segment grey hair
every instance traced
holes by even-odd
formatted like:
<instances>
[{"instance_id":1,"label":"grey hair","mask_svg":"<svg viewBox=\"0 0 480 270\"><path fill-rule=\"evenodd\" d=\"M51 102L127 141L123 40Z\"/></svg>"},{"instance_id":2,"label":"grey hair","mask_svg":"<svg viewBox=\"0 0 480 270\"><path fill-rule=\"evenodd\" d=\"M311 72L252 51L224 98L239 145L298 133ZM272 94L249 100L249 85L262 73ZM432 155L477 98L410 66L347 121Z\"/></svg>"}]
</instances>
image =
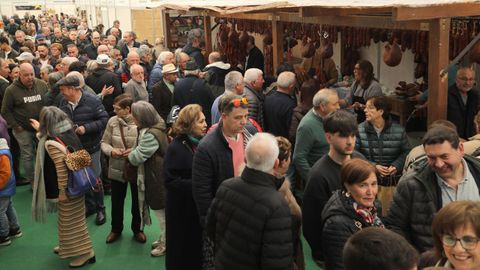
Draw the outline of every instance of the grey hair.
<instances>
[{"instance_id":1,"label":"grey hair","mask_svg":"<svg viewBox=\"0 0 480 270\"><path fill-rule=\"evenodd\" d=\"M163 64L167 57L169 56L173 57L175 55L172 52L168 51L161 51L157 59L157 63L162 64Z\"/></svg>"},{"instance_id":2,"label":"grey hair","mask_svg":"<svg viewBox=\"0 0 480 270\"><path fill-rule=\"evenodd\" d=\"M71 120L66 113L57 107L53 106L46 106L41 109L39 116L39 124L40 122L39 130L40 136L47 136L54 137L58 135L55 131L58 124L62 122L69 123L73 129L73 125Z\"/></svg>"},{"instance_id":3,"label":"grey hair","mask_svg":"<svg viewBox=\"0 0 480 270\"><path fill-rule=\"evenodd\" d=\"M42 70L46 70L48 74L52 73L54 69L53 66L52 66L48 64L46 65L40 69Z\"/></svg>"},{"instance_id":4,"label":"grey hair","mask_svg":"<svg viewBox=\"0 0 480 270\"><path fill-rule=\"evenodd\" d=\"M72 71L68 73L65 77L77 77L79 81L79 87L82 88L85 86L85 81L83 76L80 72L76 71Z\"/></svg>"},{"instance_id":5,"label":"grey hair","mask_svg":"<svg viewBox=\"0 0 480 270\"><path fill-rule=\"evenodd\" d=\"M68 65L69 66L74 62L79 61L78 58L74 57L72 57L66 56L68 57L64 57L62 60L62 62Z\"/></svg>"},{"instance_id":6,"label":"grey hair","mask_svg":"<svg viewBox=\"0 0 480 270\"><path fill-rule=\"evenodd\" d=\"M153 106L153 105L148 102L144 101L138 101L134 103L133 103L131 108L132 116L136 119L137 125L139 129L148 128L149 128L160 122L164 122L164 121Z\"/></svg>"},{"instance_id":7,"label":"grey hair","mask_svg":"<svg viewBox=\"0 0 480 270\"><path fill-rule=\"evenodd\" d=\"M234 92L235 90L236 85L239 84L243 83L243 77L241 73L237 71L230 71L225 77L225 82L224 80L225 86L225 91L227 91Z\"/></svg>"},{"instance_id":8,"label":"grey hair","mask_svg":"<svg viewBox=\"0 0 480 270\"><path fill-rule=\"evenodd\" d=\"M141 68L143 71L143 67L141 65L137 64L133 64L132 67L131 65L129 69L130 73L131 75L135 69Z\"/></svg>"},{"instance_id":9,"label":"grey hair","mask_svg":"<svg viewBox=\"0 0 480 270\"><path fill-rule=\"evenodd\" d=\"M188 43L192 43L195 39L200 39L203 35L203 33L201 29L197 28L195 29L193 29L188 32L187 41Z\"/></svg>"},{"instance_id":10,"label":"grey hair","mask_svg":"<svg viewBox=\"0 0 480 270\"><path fill-rule=\"evenodd\" d=\"M97 67L99 67L98 62L97 64L96 60L89 60L86 65L86 68L87 76L92 74ZM107 65L109 64L105 65L105 66L109 66Z\"/></svg>"},{"instance_id":11,"label":"grey hair","mask_svg":"<svg viewBox=\"0 0 480 270\"><path fill-rule=\"evenodd\" d=\"M131 31L125 31L125 33L127 33L131 36L133 40L136 40L137 37L135 32Z\"/></svg>"},{"instance_id":12,"label":"grey hair","mask_svg":"<svg viewBox=\"0 0 480 270\"><path fill-rule=\"evenodd\" d=\"M267 173L272 173L276 160L278 159L279 149L277 141L274 136L268 133L258 133L251 137L246 147L245 152L247 167Z\"/></svg>"},{"instance_id":13,"label":"grey hair","mask_svg":"<svg viewBox=\"0 0 480 270\"><path fill-rule=\"evenodd\" d=\"M197 69L195 70L185 70L184 73L185 76L190 75L194 75L198 76L200 71L201 70Z\"/></svg>"},{"instance_id":14,"label":"grey hair","mask_svg":"<svg viewBox=\"0 0 480 270\"><path fill-rule=\"evenodd\" d=\"M209 54L209 62L212 63L217 62L222 60L220 52L216 51L214 51Z\"/></svg>"},{"instance_id":15,"label":"grey hair","mask_svg":"<svg viewBox=\"0 0 480 270\"><path fill-rule=\"evenodd\" d=\"M314 108L317 108L321 106L319 105L325 105L329 103L329 97L332 95L337 95L337 93L335 90L324 88L326 89L322 89L315 94L312 101Z\"/></svg>"},{"instance_id":16,"label":"grey hair","mask_svg":"<svg viewBox=\"0 0 480 270\"><path fill-rule=\"evenodd\" d=\"M245 71L244 78L244 82L248 84L255 81L258 77L259 75L263 75L263 71L257 68L250 68Z\"/></svg>"},{"instance_id":17,"label":"grey hair","mask_svg":"<svg viewBox=\"0 0 480 270\"><path fill-rule=\"evenodd\" d=\"M53 88L56 83L65 76L63 74L62 72L53 72L48 75L48 83L51 89L52 88Z\"/></svg>"},{"instance_id":18,"label":"grey hair","mask_svg":"<svg viewBox=\"0 0 480 270\"><path fill-rule=\"evenodd\" d=\"M281 73L280 73L277 79L277 84L279 88L281 88L285 89L289 87L296 82L296 78L294 73L289 71L285 71Z\"/></svg>"},{"instance_id":19,"label":"grey hair","mask_svg":"<svg viewBox=\"0 0 480 270\"><path fill-rule=\"evenodd\" d=\"M177 53L178 48L175 52L175 56L177 64L179 62L180 62L182 56L187 56L189 60L190 58L190 56L186 53L181 51L181 48L180 49L179 48L180 52Z\"/></svg>"},{"instance_id":20,"label":"grey hair","mask_svg":"<svg viewBox=\"0 0 480 270\"><path fill-rule=\"evenodd\" d=\"M149 45L141 45L137 51L140 57L141 58L148 54L151 54L151 49L147 46Z\"/></svg>"}]
</instances>

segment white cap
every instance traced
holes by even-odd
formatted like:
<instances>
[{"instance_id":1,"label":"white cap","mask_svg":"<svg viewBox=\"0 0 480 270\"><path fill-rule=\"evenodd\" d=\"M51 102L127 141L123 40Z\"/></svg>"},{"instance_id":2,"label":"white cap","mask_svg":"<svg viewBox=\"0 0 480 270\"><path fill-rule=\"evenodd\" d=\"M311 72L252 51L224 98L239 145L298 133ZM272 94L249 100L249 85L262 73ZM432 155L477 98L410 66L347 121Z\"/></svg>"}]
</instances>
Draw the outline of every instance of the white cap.
<instances>
[{"instance_id":1,"label":"white cap","mask_svg":"<svg viewBox=\"0 0 480 270\"><path fill-rule=\"evenodd\" d=\"M99 55L98 55L96 60L97 64L99 64L103 65L107 64L111 62L111 60L109 56L105 54L101 54Z\"/></svg>"}]
</instances>

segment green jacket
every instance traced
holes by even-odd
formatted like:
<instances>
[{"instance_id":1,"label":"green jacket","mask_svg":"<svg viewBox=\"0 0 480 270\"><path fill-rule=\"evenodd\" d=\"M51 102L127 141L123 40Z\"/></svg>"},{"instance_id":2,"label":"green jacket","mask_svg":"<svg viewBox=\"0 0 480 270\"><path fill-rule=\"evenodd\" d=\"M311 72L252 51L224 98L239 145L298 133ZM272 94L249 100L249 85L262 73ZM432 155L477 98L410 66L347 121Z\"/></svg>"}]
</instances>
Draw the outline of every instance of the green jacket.
<instances>
[{"instance_id":1,"label":"green jacket","mask_svg":"<svg viewBox=\"0 0 480 270\"><path fill-rule=\"evenodd\" d=\"M303 117L298 127L293 157L293 162L301 177L305 181L307 181L309 172L314 163L329 151L329 145L326 139L322 118L314 114L312 109Z\"/></svg>"},{"instance_id":2,"label":"green jacket","mask_svg":"<svg viewBox=\"0 0 480 270\"><path fill-rule=\"evenodd\" d=\"M34 83L32 89L29 89L21 83L20 79L16 79L6 90L2 103L1 113L7 122L10 128L15 128L19 126L26 130L34 131L30 124L29 118L32 118L38 120L40 111L43 106L43 100L44 96L48 91L48 87L46 83L38 79L34 79Z\"/></svg>"}]
</instances>

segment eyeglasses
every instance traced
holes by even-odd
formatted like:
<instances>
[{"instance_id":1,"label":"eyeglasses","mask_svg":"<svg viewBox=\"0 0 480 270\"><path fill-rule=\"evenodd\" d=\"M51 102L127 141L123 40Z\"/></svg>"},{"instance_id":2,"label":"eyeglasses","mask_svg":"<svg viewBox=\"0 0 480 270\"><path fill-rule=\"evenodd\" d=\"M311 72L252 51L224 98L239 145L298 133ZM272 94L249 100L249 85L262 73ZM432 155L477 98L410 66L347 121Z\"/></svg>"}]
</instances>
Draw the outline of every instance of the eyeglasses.
<instances>
[{"instance_id":1,"label":"eyeglasses","mask_svg":"<svg viewBox=\"0 0 480 270\"><path fill-rule=\"evenodd\" d=\"M446 246L450 247L454 247L456 245L457 241L459 241L462 247L466 250L470 250L475 248L479 240L477 237L469 236L464 236L460 238L457 238L447 234L442 236L442 243Z\"/></svg>"},{"instance_id":2,"label":"eyeglasses","mask_svg":"<svg viewBox=\"0 0 480 270\"><path fill-rule=\"evenodd\" d=\"M247 98L243 97L245 98L239 98L233 99L230 103L234 105L234 107L239 107L241 104L242 103L246 105L248 105L248 103Z\"/></svg>"}]
</instances>

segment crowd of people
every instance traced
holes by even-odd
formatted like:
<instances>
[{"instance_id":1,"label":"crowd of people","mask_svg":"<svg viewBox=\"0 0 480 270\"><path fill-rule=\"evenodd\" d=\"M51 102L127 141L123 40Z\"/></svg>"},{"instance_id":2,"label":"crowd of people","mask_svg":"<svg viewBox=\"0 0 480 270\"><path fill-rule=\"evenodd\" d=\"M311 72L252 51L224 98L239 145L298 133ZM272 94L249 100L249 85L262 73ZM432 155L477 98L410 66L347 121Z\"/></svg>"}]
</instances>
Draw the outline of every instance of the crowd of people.
<instances>
[{"instance_id":1,"label":"crowd of people","mask_svg":"<svg viewBox=\"0 0 480 270\"><path fill-rule=\"evenodd\" d=\"M86 217L95 214L95 224L100 226L111 220L111 231L105 238L106 245L120 241L124 226L124 212L127 190L130 189L131 231L136 242L146 243L145 227L152 224L151 212L158 220L158 239L152 242L151 257L164 256L167 270L182 269L305 269L302 234L310 246L315 263L326 270L379 269L414 269L432 266L466 270L480 265L480 161L476 158L480 153L480 120L478 94L474 88L475 71L470 67L459 67L454 85L449 88L448 120L437 120L429 126L420 146L411 149L405 128L395 122L390 113L391 104L374 77L372 63L362 59L355 65L350 93L343 97L334 89L338 73L331 69L328 81L319 83L318 76L326 69L310 60L307 75L285 62L276 68L276 77L264 75L264 58L253 37L249 37L246 61L236 68L225 62L220 52L203 55L203 32L199 29L190 30L186 47L168 50L160 37L153 45L139 43L134 32L121 30L119 20L104 32L102 24L91 30L85 20L63 14L3 18L0 28L0 246L7 246L23 234L19 226L28 221L18 220L13 202L16 186L30 185L32 192L32 215L35 221L45 222L48 213L58 211L58 245L52 249L61 258L71 258L70 267L79 267L96 262L94 247L86 223ZM71 152L86 150L91 169L98 181L94 189L75 197L68 192L73 173L66 161ZM104 207L105 194L111 197L111 210ZM335 66L332 59L326 59L328 70Z\"/></svg>"}]
</instances>

